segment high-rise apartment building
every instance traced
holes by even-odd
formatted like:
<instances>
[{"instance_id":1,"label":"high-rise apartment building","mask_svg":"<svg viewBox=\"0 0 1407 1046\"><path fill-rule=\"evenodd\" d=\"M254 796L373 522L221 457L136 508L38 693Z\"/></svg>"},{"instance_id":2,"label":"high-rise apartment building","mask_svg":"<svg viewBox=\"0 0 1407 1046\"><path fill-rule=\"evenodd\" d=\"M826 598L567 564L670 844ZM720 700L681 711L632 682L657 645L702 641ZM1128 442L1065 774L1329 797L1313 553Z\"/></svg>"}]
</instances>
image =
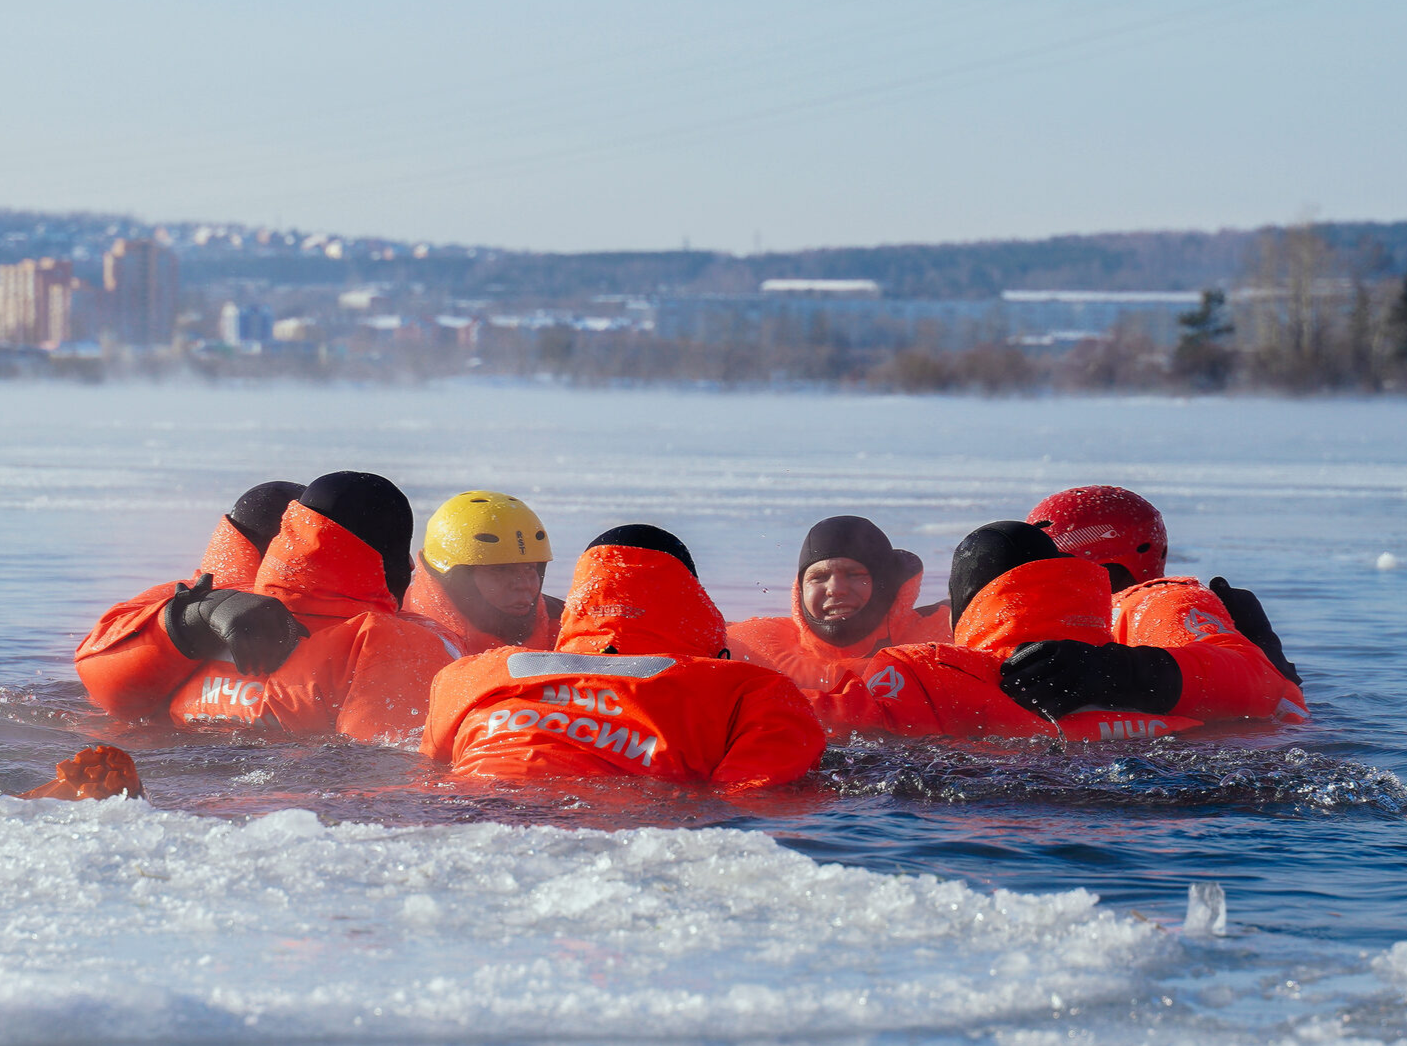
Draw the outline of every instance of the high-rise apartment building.
<instances>
[{"instance_id":1,"label":"high-rise apartment building","mask_svg":"<svg viewBox=\"0 0 1407 1046\"><path fill-rule=\"evenodd\" d=\"M42 259L27 259L12 265L0 265L0 339L26 345L36 345L70 340L72 336L71 308L72 294L75 283L70 260Z\"/></svg>"},{"instance_id":2,"label":"high-rise apartment building","mask_svg":"<svg viewBox=\"0 0 1407 1046\"><path fill-rule=\"evenodd\" d=\"M177 261L172 251L149 240L118 239L104 257L104 287L108 297L113 332L120 341L130 345L145 346L170 343L174 334L178 286Z\"/></svg>"}]
</instances>

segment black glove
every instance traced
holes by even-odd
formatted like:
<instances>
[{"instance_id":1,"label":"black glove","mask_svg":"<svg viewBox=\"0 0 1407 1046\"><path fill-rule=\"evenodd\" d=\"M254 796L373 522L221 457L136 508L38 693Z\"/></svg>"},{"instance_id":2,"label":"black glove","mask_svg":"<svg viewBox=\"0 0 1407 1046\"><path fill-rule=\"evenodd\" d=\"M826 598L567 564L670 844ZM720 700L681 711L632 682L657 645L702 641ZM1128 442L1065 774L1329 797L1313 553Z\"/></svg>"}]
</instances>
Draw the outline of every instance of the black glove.
<instances>
[{"instance_id":1,"label":"black glove","mask_svg":"<svg viewBox=\"0 0 1407 1046\"><path fill-rule=\"evenodd\" d=\"M1162 648L1111 643L1098 647L1071 639L1021 644L1001 666L1001 689L1020 706L1054 719L1085 706L1123 709L1158 714L1168 713L1179 700L1182 684L1181 671L1171 654Z\"/></svg>"},{"instance_id":2,"label":"black glove","mask_svg":"<svg viewBox=\"0 0 1407 1046\"><path fill-rule=\"evenodd\" d=\"M1260 648L1278 671L1288 680L1299 686L1302 682L1293 663L1286 660L1280 640L1274 631L1258 598L1249 590L1231 587L1224 577L1211 578L1209 588L1222 602L1231 616L1236 629Z\"/></svg>"},{"instance_id":3,"label":"black glove","mask_svg":"<svg viewBox=\"0 0 1407 1046\"><path fill-rule=\"evenodd\" d=\"M166 629L178 651L191 660L231 660L242 675L266 675L277 669L309 633L276 598L230 589L213 590L213 578L207 572L191 588L179 583L165 611Z\"/></svg>"}]
</instances>

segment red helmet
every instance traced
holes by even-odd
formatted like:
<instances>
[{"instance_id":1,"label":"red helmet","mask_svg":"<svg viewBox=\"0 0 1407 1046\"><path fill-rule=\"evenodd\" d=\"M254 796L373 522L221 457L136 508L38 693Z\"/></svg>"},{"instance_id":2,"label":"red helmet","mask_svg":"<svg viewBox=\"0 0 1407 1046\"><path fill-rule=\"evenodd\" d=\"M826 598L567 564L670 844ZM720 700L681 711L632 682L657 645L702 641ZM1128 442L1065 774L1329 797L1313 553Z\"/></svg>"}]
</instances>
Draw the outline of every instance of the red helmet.
<instances>
[{"instance_id":1,"label":"red helmet","mask_svg":"<svg viewBox=\"0 0 1407 1046\"><path fill-rule=\"evenodd\" d=\"M1117 564L1127 570L1136 583L1162 577L1165 568L1168 546L1165 524L1159 511L1141 496L1118 486L1095 485L1069 489L1049 496L1040 502L1027 517L1027 522L1046 531L1061 551L1106 565Z\"/></svg>"}]
</instances>

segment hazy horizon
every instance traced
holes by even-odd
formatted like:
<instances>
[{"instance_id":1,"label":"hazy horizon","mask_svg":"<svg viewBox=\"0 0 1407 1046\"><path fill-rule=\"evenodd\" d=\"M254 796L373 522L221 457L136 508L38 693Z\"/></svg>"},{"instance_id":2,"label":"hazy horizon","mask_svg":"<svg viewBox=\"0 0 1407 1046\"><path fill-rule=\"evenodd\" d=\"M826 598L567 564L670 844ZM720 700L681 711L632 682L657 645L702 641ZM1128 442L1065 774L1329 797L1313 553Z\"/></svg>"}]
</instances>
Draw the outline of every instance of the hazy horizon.
<instances>
[{"instance_id":1,"label":"hazy horizon","mask_svg":"<svg viewBox=\"0 0 1407 1046\"><path fill-rule=\"evenodd\" d=\"M66 210L0 206L0 212L43 215L78 215L99 219L118 219L156 228L180 224L217 228L238 226L252 232L265 227L276 234L281 232L406 243L426 242L434 245L543 254L601 254L668 253L680 251L680 246L584 248L568 250L508 247L501 244L418 237L400 237L375 231L351 234L337 228L300 226L289 223L279 226L230 218L191 217L174 218L113 210ZM1150 235L1208 235L1252 233L1264 228L1290 228L1301 222L1277 222L1251 227L1223 226L1219 228L1149 228L1101 229L1050 234L1045 236L978 237L966 239L838 244L818 243L788 250L779 247L765 248L761 253L787 254L808 251L853 250L922 247L961 247L1005 243L1033 243L1062 238L1089 238ZM1407 222L1407 211L1402 218L1329 219L1313 218L1311 224L1353 225L1362 224L1395 225ZM739 258L754 256L752 249L737 250L691 245L689 249Z\"/></svg>"}]
</instances>

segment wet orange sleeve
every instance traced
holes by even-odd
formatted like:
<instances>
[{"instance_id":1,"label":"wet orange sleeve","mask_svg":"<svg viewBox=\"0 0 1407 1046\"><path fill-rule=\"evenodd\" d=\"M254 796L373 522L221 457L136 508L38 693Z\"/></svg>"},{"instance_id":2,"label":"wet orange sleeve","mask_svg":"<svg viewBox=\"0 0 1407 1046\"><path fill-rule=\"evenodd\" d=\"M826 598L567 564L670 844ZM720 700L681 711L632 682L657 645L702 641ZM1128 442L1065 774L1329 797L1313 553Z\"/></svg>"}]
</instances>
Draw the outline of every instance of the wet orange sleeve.
<instances>
[{"instance_id":1,"label":"wet orange sleeve","mask_svg":"<svg viewBox=\"0 0 1407 1046\"><path fill-rule=\"evenodd\" d=\"M1115 628L1116 641L1130 645L1158 646L1167 649L1177 662L1183 677L1181 695L1173 713L1207 722L1240 717L1265 718L1294 722L1310 718L1301 689L1278 672L1258 646L1235 630L1231 616L1213 592L1198 583L1171 582L1135 590L1120 603Z\"/></svg>"},{"instance_id":2,"label":"wet orange sleeve","mask_svg":"<svg viewBox=\"0 0 1407 1046\"><path fill-rule=\"evenodd\" d=\"M794 684L779 676L765 676L759 673L757 679L745 681L739 696L726 750L710 775L712 781L737 789L757 788L786 783L801 777L816 765L825 746L825 734L809 704Z\"/></svg>"},{"instance_id":3,"label":"wet orange sleeve","mask_svg":"<svg viewBox=\"0 0 1407 1046\"><path fill-rule=\"evenodd\" d=\"M795 628L789 618L759 618L728 624L726 630L726 642L733 660L775 669L774 655L789 646L795 646Z\"/></svg>"},{"instance_id":4,"label":"wet orange sleeve","mask_svg":"<svg viewBox=\"0 0 1407 1046\"><path fill-rule=\"evenodd\" d=\"M896 732L888 695L893 681L901 678L899 669L887 650L877 655L861 673L848 673L838 686L828 691L808 690L803 691L826 730L833 735L845 735L854 730ZM885 695L884 699L878 698L865 683L868 678L881 679L880 689Z\"/></svg>"},{"instance_id":5,"label":"wet orange sleeve","mask_svg":"<svg viewBox=\"0 0 1407 1046\"><path fill-rule=\"evenodd\" d=\"M120 603L107 610L75 651L75 667L92 703L110 714L130 720L160 712L169 701L172 692L199 666L177 650L162 625L163 610L173 593L175 582L154 587L130 600Z\"/></svg>"},{"instance_id":6,"label":"wet orange sleeve","mask_svg":"<svg viewBox=\"0 0 1407 1046\"><path fill-rule=\"evenodd\" d=\"M440 670L432 681L425 726L420 745L421 753L442 763L453 763L456 758L456 743L461 725L476 698L499 677L497 673L483 671L489 660L488 656L472 655L453 662Z\"/></svg>"},{"instance_id":7,"label":"wet orange sleeve","mask_svg":"<svg viewBox=\"0 0 1407 1046\"><path fill-rule=\"evenodd\" d=\"M1207 722L1231 718L1268 718L1286 722L1300 722L1309 720L1309 713L1300 688L1280 674L1256 645L1238 634L1230 636L1212 636L1185 646L1168 648L1182 672L1183 680L1181 695L1172 712Z\"/></svg>"},{"instance_id":8,"label":"wet orange sleeve","mask_svg":"<svg viewBox=\"0 0 1407 1046\"><path fill-rule=\"evenodd\" d=\"M436 674L454 659L454 653L436 633L411 623L383 616L367 615L350 656L350 670L341 683L336 725L338 731L360 741L402 738L426 724L431 686Z\"/></svg>"},{"instance_id":9,"label":"wet orange sleeve","mask_svg":"<svg viewBox=\"0 0 1407 1046\"><path fill-rule=\"evenodd\" d=\"M941 735L949 732L940 709L946 688L941 685L945 674L932 644L911 644L881 649L858 673L850 673L840 687L813 696L813 704L822 721L834 735L852 730L879 731L905 735Z\"/></svg>"}]
</instances>

